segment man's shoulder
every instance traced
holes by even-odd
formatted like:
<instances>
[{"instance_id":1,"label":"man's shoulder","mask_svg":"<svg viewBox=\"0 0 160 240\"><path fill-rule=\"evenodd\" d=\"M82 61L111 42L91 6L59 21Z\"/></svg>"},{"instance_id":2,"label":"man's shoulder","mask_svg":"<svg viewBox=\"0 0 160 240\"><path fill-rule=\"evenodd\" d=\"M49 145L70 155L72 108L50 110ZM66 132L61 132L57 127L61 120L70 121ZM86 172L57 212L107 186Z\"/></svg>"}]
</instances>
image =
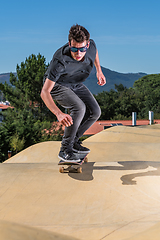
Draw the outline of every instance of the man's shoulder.
<instances>
[{"instance_id":1,"label":"man's shoulder","mask_svg":"<svg viewBox=\"0 0 160 240\"><path fill-rule=\"evenodd\" d=\"M53 58L55 58L59 59L64 58L62 57L68 53L69 45L67 42L66 44L61 47L54 53Z\"/></svg>"},{"instance_id":2,"label":"man's shoulder","mask_svg":"<svg viewBox=\"0 0 160 240\"><path fill-rule=\"evenodd\" d=\"M96 52L96 48L97 50L96 45L93 39L90 39L90 44L88 53L94 56Z\"/></svg>"},{"instance_id":3,"label":"man's shoulder","mask_svg":"<svg viewBox=\"0 0 160 240\"><path fill-rule=\"evenodd\" d=\"M88 56L91 60L92 58L92 61L94 61L96 56L96 48L97 50L96 45L93 39L90 39L90 45L88 50L87 51L87 58Z\"/></svg>"},{"instance_id":4,"label":"man's shoulder","mask_svg":"<svg viewBox=\"0 0 160 240\"><path fill-rule=\"evenodd\" d=\"M96 45L94 40L92 39L90 39L90 45L95 48L96 48Z\"/></svg>"}]
</instances>

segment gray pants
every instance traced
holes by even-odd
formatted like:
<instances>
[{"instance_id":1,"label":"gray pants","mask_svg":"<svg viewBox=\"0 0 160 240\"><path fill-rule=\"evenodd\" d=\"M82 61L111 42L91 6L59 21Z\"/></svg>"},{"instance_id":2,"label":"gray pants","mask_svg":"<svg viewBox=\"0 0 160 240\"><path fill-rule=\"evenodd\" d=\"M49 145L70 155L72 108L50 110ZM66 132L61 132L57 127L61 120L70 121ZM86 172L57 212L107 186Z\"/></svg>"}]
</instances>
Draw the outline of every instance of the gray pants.
<instances>
[{"instance_id":1,"label":"gray pants","mask_svg":"<svg viewBox=\"0 0 160 240\"><path fill-rule=\"evenodd\" d=\"M89 127L99 118L101 114L101 110L97 102L92 94L88 89L83 83L66 86L62 86L62 85L56 83L54 87L51 92L52 98L57 101L60 105L67 109L69 109L70 114L73 120L73 125L66 127L64 133L61 145L61 149L62 151L66 149L72 149L73 147L74 142L78 141L78 140Z\"/></svg>"}]
</instances>

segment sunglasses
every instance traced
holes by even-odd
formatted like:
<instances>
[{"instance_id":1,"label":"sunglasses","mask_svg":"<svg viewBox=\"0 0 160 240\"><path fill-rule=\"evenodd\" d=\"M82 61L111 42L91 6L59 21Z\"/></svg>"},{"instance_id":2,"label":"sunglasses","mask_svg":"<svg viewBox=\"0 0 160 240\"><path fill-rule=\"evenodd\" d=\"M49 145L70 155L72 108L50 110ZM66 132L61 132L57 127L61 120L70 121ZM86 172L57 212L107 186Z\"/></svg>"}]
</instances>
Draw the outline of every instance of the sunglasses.
<instances>
[{"instance_id":1,"label":"sunglasses","mask_svg":"<svg viewBox=\"0 0 160 240\"><path fill-rule=\"evenodd\" d=\"M70 47L70 50L73 52L78 52L78 50L81 52L86 52L88 43L83 47L79 48L74 47Z\"/></svg>"}]
</instances>

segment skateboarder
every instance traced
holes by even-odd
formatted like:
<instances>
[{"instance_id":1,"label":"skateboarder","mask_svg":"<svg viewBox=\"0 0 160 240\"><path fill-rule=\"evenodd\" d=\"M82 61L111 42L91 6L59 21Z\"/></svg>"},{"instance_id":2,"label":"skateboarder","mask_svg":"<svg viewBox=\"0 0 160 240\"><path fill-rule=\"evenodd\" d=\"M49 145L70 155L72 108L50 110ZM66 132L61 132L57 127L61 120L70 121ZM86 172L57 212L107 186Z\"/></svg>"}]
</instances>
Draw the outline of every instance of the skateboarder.
<instances>
[{"instance_id":1,"label":"skateboarder","mask_svg":"<svg viewBox=\"0 0 160 240\"><path fill-rule=\"evenodd\" d=\"M69 42L56 51L50 64L44 76L45 81L41 93L41 97L46 105L53 114L55 114L58 120L65 128L60 151L58 157L62 160L68 162L79 162L80 160L77 153L87 153L91 150L81 145L79 139L88 128L100 117L101 111L99 106L93 95L83 83L89 75L94 65L95 65L97 73L98 84L102 86L107 82L102 72L100 65L98 53L95 43L90 37L89 32L82 26L75 24L70 29L68 38ZM69 111L70 114L63 113L54 102L54 100Z\"/></svg>"}]
</instances>

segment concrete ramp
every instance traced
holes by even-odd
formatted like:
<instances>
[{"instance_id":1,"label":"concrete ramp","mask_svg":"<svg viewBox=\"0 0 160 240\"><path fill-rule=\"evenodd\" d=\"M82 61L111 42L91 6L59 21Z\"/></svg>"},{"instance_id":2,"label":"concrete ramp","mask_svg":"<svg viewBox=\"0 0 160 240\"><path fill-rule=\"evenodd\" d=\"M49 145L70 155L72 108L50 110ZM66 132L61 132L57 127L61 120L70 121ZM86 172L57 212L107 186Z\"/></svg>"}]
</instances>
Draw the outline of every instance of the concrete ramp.
<instances>
[{"instance_id":1,"label":"concrete ramp","mask_svg":"<svg viewBox=\"0 0 160 240\"><path fill-rule=\"evenodd\" d=\"M160 223L157 224L152 227L141 233L136 235L136 236L130 238L127 240L150 240L154 239L155 240L159 240L160 238Z\"/></svg>"},{"instance_id":2,"label":"concrete ramp","mask_svg":"<svg viewBox=\"0 0 160 240\"><path fill-rule=\"evenodd\" d=\"M87 142L106 142L104 143L111 142L121 142L126 143L124 142L135 143L156 143L160 143L160 129L159 125L155 125L157 126L150 126L136 127L132 127L120 126L112 127L101 132L100 132L84 141Z\"/></svg>"},{"instance_id":3,"label":"concrete ramp","mask_svg":"<svg viewBox=\"0 0 160 240\"><path fill-rule=\"evenodd\" d=\"M44 142L37 144L34 145L22 151L11 158L7 161L4 163L52 163L57 160L58 160L58 155L60 147L60 142L58 141L47 141L49 142Z\"/></svg>"},{"instance_id":4,"label":"concrete ramp","mask_svg":"<svg viewBox=\"0 0 160 240\"><path fill-rule=\"evenodd\" d=\"M156 237L160 236L158 228L160 220L160 136L160 130L159 125L144 127L130 127L118 126L110 128L84 141L85 146L90 147L89 162L83 165L83 174L67 173L61 174L58 170L58 156L60 142L48 142L37 144L21 152L4 163L0 165L0 218L2 226L4 221L11 222L15 224L22 224L29 230L31 226L38 231L43 230L48 233L64 235L70 239L74 238L86 240L116 240L114 239L123 240L132 239L140 240L157 239ZM22 230L21 234L25 234L26 230ZM30 234L31 240L36 239ZM46 238L36 238L39 240ZM144 238L147 236L151 238Z\"/></svg>"},{"instance_id":5,"label":"concrete ramp","mask_svg":"<svg viewBox=\"0 0 160 240\"><path fill-rule=\"evenodd\" d=\"M21 224L17 224L9 222L4 221L0 221L0 240L32 240L30 239L39 240L78 240L77 238L69 237L64 236L64 235L52 233L52 232L39 229L31 227L28 227Z\"/></svg>"}]
</instances>

